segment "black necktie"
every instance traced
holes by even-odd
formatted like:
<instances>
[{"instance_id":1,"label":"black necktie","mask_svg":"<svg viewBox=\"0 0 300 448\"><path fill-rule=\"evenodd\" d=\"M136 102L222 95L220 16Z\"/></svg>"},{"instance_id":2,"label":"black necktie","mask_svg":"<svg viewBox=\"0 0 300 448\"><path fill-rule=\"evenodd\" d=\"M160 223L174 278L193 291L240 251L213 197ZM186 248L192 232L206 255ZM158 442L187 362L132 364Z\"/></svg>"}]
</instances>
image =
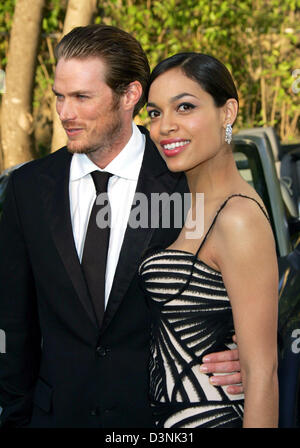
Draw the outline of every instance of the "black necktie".
<instances>
[{"instance_id":1,"label":"black necktie","mask_svg":"<svg viewBox=\"0 0 300 448\"><path fill-rule=\"evenodd\" d=\"M101 200L101 205L96 204L100 198L98 194L107 193L107 187L109 178L112 174L105 172L95 171L91 173L95 185L96 193L96 198L92 208L86 234L82 259L82 267L89 291L93 304L99 325L101 327L103 319L105 307L105 278L107 255L109 241L110 227L110 208L107 194L106 197L107 201ZM103 215L106 210L108 214Z\"/></svg>"}]
</instances>

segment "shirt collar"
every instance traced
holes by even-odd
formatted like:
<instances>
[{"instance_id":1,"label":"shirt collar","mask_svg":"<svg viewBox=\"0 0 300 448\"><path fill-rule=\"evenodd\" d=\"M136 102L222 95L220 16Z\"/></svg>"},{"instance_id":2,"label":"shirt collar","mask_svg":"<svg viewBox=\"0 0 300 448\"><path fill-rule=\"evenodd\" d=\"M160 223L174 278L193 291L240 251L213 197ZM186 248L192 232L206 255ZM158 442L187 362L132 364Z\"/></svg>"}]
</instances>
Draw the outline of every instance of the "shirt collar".
<instances>
[{"instance_id":1,"label":"shirt collar","mask_svg":"<svg viewBox=\"0 0 300 448\"><path fill-rule=\"evenodd\" d=\"M93 163L86 154L80 154L76 153L72 156L70 175L70 181L74 181L79 179L96 170L103 171L107 171L116 176L130 180L134 180L137 181L139 174L145 147L145 137L134 123L132 123L132 134L128 142L118 155L106 166L104 170L103 170Z\"/></svg>"}]
</instances>

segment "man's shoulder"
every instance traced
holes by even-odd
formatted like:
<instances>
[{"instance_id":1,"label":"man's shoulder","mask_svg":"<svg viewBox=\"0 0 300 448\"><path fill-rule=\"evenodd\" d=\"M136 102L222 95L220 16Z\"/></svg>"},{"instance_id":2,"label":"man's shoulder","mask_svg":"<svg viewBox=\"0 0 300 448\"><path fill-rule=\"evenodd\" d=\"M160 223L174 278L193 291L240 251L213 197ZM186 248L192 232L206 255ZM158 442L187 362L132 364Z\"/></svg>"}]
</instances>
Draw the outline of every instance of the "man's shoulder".
<instances>
[{"instance_id":1,"label":"man's shoulder","mask_svg":"<svg viewBox=\"0 0 300 448\"><path fill-rule=\"evenodd\" d=\"M149 132L147 128L145 126L141 125L137 125L137 126L141 133L146 134L148 136L149 136Z\"/></svg>"},{"instance_id":2,"label":"man's shoulder","mask_svg":"<svg viewBox=\"0 0 300 448\"><path fill-rule=\"evenodd\" d=\"M68 151L66 147L62 147L56 151L45 156L37 159L26 162L20 166L15 169L14 172L15 177L19 177L28 176L41 172L44 170L48 170L53 164L54 168L57 165L63 165L69 161L71 157L71 155Z\"/></svg>"},{"instance_id":3,"label":"man's shoulder","mask_svg":"<svg viewBox=\"0 0 300 448\"><path fill-rule=\"evenodd\" d=\"M146 145L152 144L151 145L155 146L152 140L151 139L149 130L144 126L140 125L137 126L140 132L145 136L146 140Z\"/></svg>"}]
</instances>

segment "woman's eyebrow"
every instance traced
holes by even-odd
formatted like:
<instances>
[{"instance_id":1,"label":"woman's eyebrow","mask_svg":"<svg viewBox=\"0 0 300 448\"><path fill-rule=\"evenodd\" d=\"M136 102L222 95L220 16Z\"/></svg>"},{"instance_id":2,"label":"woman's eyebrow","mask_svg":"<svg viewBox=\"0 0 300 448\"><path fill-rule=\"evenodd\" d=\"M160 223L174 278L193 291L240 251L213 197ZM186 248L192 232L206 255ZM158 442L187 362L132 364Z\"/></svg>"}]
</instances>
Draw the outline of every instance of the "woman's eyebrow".
<instances>
[{"instance_id":1,"label":"woman's eyebrow","mask_svg":"<svg viewBox=\"0 0 300 448\"><path fill-rule=\"evenodd\" d=\"M197 98L196 96L192 94L187 92L184 92L170 98L169 103L172 103L179 100L180 99L186 96L190 96L196 98ZM147 102L147 107L157 107L157 105L153 102L149 102L148 104Z\"/></svg>"},{"instance_id":2,"label":"woman's eyebrow","mask_svg":"<svg viewBox=\"0 0 300 448\"><path fill-rule=\"evenodd\" d=\"M178 100L182 98L183 97L187 96L191 96L195 98L196 98L196 96L192 94L187 92L184 92L175 96L170 99L170 102L173 102Z\"/></svg>"},{"instance_id":3,"label":"woman's eyebrow","mask_svg":"<svg viewBox=\"0 0 300 448\"><path fill-rule=\"evenodd\" d=\"M153 102L148 102L146 106L147 107L157 107L157 105Z\"/></svg>"}]
</instances>

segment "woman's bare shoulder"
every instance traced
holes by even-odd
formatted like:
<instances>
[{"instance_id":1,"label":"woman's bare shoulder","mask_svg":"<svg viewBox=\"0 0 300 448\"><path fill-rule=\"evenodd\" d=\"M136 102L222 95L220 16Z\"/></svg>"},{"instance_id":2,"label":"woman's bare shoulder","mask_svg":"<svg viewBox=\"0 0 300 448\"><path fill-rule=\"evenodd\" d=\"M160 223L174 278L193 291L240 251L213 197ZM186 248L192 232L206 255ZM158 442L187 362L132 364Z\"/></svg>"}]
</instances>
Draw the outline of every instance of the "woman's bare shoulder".
<instances>
[{"instance_id":1,"label":"woman's bare shoulder","mask_svg":"<svg viewBox=\"0 0 300 448\"><path fill-rule=\"evenodd\" d=\"M251 234L254 237L266 235L272 235L272 231L265 206L264 206L263 202L257 194L248 195L244 194L238 194L229 198L223 208L222 208L216 221L216 229L221 238L228 238L231 240L239 237L241 238L246 237L251 239Z\"/></svg>"}]
</instances>

